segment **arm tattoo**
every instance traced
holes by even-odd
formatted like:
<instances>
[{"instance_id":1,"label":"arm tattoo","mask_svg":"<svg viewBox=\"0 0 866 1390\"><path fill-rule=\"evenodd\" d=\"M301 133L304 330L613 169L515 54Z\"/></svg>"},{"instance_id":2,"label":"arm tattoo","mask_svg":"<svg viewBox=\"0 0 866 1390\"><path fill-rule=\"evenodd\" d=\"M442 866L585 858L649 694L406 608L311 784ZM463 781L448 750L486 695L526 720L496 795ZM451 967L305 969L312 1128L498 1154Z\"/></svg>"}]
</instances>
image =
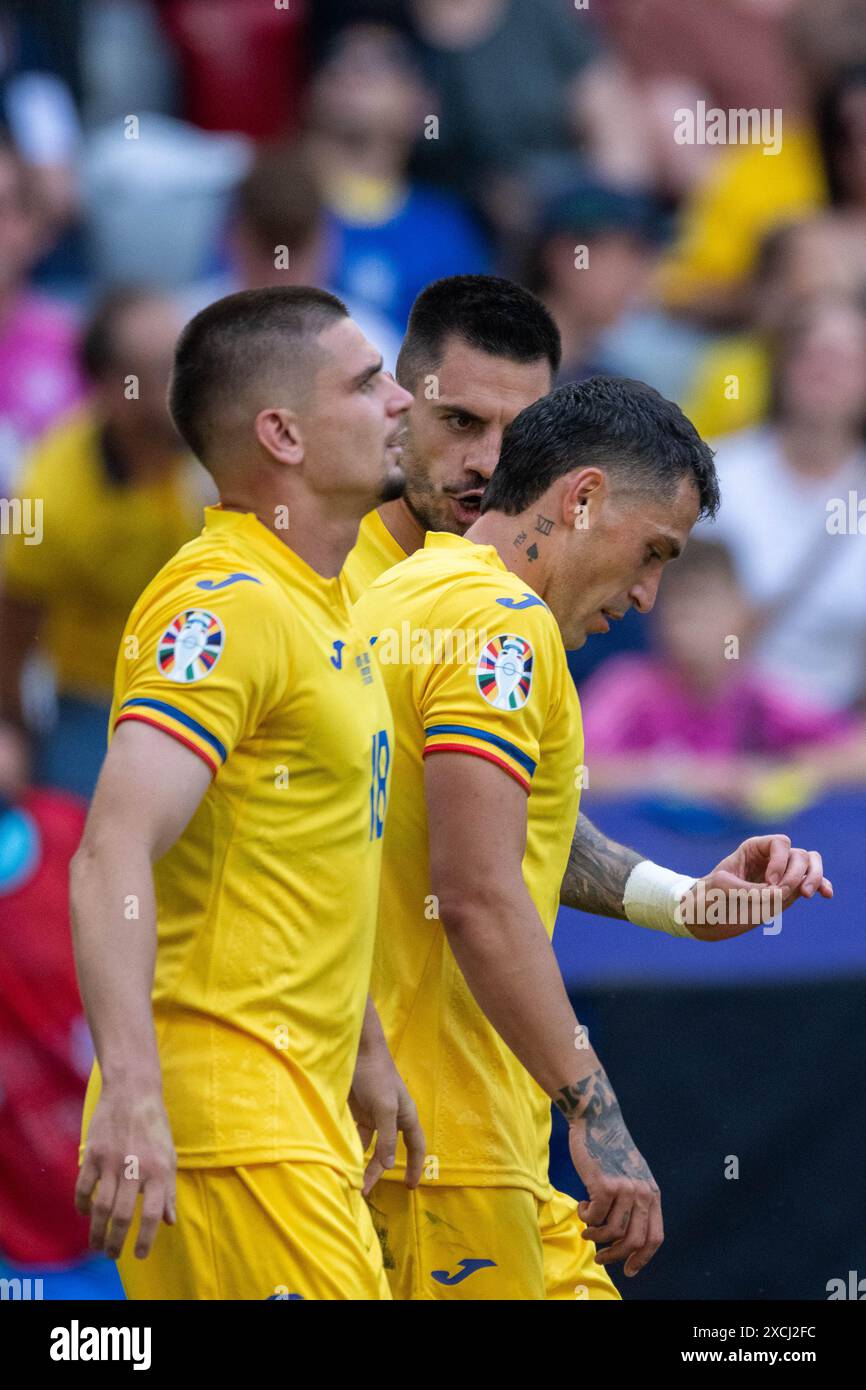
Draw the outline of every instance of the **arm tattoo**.
<instances>
[{"instance_id":1,"label":"arm tattoo","mask_svg":"<svg viewBox=\"0 0 866 1390\"><path fill-rule=\"evenodd\" d=\"M634 1143L625 1125L618 1102L603 1068L599 1067L587 1077L560 1090L553 1101L569 1122L580 1119L586 1126L584 1141L589 1156L597 1162L604 1173L614 1176L626 1175L635 1179L652 1181L652 1175Z\"/></svg>"},{"instance_id":2,"label":"arm tattoo","mask_svg":"<svg viewBox=\"0 0 866 1390\"><path fill-rule=\"evenodd\" d=\"M611 840L598 830L582 812L578 817L566 870L560 889L560 902L567 906L598 915L624 918L623 899L626 884L632 869L646 857Z\"/></svg>"}]
</instances>

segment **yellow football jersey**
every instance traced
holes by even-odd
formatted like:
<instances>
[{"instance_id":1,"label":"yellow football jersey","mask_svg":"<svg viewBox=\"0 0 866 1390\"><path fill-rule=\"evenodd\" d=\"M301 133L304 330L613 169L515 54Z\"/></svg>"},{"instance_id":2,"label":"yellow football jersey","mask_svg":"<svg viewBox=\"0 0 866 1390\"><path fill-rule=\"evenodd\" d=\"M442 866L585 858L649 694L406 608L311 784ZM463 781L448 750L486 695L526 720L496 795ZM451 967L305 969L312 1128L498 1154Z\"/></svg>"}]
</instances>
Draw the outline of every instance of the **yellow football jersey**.
<instances>
[{"instance_id":1,"label":"yellow football jersey","mask_svg":"<svg viewBox=\"0 0 866 1390\"><path fill-rule=\"evenodd\" d=\"M186 830L155 866L158 948L153 1004L166 1101L180 1166L212 1167L292 1160L328 1163L361 1185L362 1151L347 1102L370 980L392 733L387 699L366 638L355 631L337 579L323 579L253 515L208 508L204 532L181 549L144 592L130 615L117 662L112 728L126 719L144 720L186 744L214 770L215 777ZM94 1103L99 1078L94 1072L85 1108L85 1125Z\"/></svg>"},{"instance_id":2,"label":"yellow football jersey","mask_svg":"<svg viewBox=\"0 0 866 1390\"><path fill-rule=\"evenodd\" d=\"M448 1186L507 1186L527 1188L542 1200L549 1200L548 1159L551 1103L492 1027L476 1004L449 947L431 895L423 759L449 750L490 760L528 792L527 846L523 863L524 879L548 933L552 933L578 809L583 740L579 704L556 621L544 602L502 563L495 549L445 533L429 533L424 548L379 577L353 608L359 628L372 636L396 727L388 823L385 830L379 922L372 991L396 1062L416 1102L426 1132L428 1156L425 1180ZM403 1152L387 1179L403 1177Z\"/></svg>"},{"instance_id":3,"label":"yellow football jersey","mask_svg":"<svg viewBox=\"0 0 866 1390\"><path fill-rule=\"evenodd\" d=\"M346 560L340 575L341 584L348 603L354 603L363 594L376 578L386 570L406 558L406 553L384 524L377 509L363 517L356 543Z\"/></svg>"}]
</instances>

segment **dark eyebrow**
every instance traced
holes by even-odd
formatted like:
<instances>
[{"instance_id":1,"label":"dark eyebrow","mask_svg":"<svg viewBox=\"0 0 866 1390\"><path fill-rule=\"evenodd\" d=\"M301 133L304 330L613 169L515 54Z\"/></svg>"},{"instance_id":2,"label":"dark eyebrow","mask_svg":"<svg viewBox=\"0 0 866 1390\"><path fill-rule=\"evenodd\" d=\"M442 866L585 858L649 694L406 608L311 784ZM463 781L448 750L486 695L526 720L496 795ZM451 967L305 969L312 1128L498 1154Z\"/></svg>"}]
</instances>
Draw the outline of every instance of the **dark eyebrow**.
<instances>
[{"instance_id":1,"label":"dark eyebrow","mask_svg":"<svg viewBox=\"0 0 866 1390\"><path fill-rule=\"evenodd\" d=\"M358 389L374 376L382 371L384 363L383 358L380 356L376 362L370 365L352 379L350 385L351 389Z\"/></svg>"},{"instance_id":2,"label":"dark eyebrow","mask_svg":"<svg viewBox=\"0 0 866 1390\"><path fill-rule=\"evenodd\" d=\"M456 403L451 403L441 400L437 404L437 409L438 413L457 413L462 415L476 423L484 423L483 417L463 406Z\"/></svg>"},{"instance_id":3,"label":"dark eyebrow","mask_svg":"<svg viewBox=\"0 0 866 1390\"><path fill-rule=\"evenodd\" d=\"M674 560L680 556L682 552L682 547L679 541L673 537L660 532L657 539L650 543L667 549L669 559Z\"/></svg>"}]
</instances>

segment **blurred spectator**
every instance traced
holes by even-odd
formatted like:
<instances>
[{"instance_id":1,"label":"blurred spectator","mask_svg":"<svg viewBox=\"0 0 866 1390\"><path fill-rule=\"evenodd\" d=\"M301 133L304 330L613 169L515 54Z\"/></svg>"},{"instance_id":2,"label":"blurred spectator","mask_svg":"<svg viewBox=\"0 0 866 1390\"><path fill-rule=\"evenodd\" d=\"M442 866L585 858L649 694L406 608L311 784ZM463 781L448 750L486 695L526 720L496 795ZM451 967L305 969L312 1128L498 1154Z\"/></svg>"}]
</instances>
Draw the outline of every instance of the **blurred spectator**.
<instances>
[{"instance_id":1,"label":"blurred spectator","mask_svg":"<svg viewBox=\"0 0 866 1390\"><path fill-rule=\"evenodd\" d=\"M68 866L82 834L86 808L78 799L54 791L31 791L9 803L0 791L0 1143L0 1255L25 1264L44 1264L81 1259L87 1252L87 1224L75 1211L73 1202L82 1102L93 1053L77 988L72 955L68 906Z\"/></svg>"},{"instance_id":2,"label":"blurred spectator","mask_svg":"<svg viewBox=\"0 0 866 1390\"><path fill-rule=\"evenodd\" d=\"M764 418L769 407L770 379L769 341L792 306L819 295L866 296L866 236L857 216L849 213L829 212L811 219L779 228L765 239L755 268L749 327L743 333L715 338L700 355L682 407L703 437L710 438L754 425Z\"/></svg>"},{"instance_id":3,"label":"blurred spectator","mask_svg":"<svg viewBox=\"0 0 866 1390\"><path fill-rule=\"evenodd\" d=\"M28 658L45 650L52 663L58 694L56 722L34 748L37 780L89 796L102 759L118 643L131 606L160 567L200 527L205 475L183 452L167 413L165 394L179 322L174 305L139 290L115 295L97 309L84 337L83 360L94 391L89 405L53 430L38 448L20 484L23 523L5 539L5 588L0 601L0 715L21 731L26 727L21 681Z\"/></svg>"},{"instance_id":4,"label":"blurred spectator","mask_svg":"<svg viewBox=\"0 0 866 1390\"><path fill-rule=\"evenodd\" d=\"M127 285L140 285L176 290L208 271L208 257L224 223L232 193L249 166L252 148L243 136L210 134L171 117L145 112L140 115L133 113L122 122L112 122L89 134L81 166L82 202L93 277L101 290Z\"/></svg>"},{"instance_id":5,"label":"blurred spectator","mask_svg":"<svg viewBox=\"0 0 866 1390\"><path fill-rule=\"evenodd\" d=\"M330 221L308 157L299 145L278 143L260 148L251 167L237 190L228 232L228 267L222 274L192 286L182 298L186 318L210 302L236 290L280 285L313 284L333 289L337 235ZM387 369L393 371L401 340L388 320L362 301L350 295L341 295L350 313L369 340L381 351Z\"/></svg>"},{"instance_id":6,"label":"blurred spectator","mask_svg":"<svg viewBox=\"0 0 866 1390\"><path fill-rule=\"evenodd\" d=\"M788 17L798 0L690 0L686 6L679 0L599 0L597 13L604 33L612 40L638 86L646 130L648 165L655 187L678 198L707 173L717 148L707 144L677 145L673 139L674 113L703 99L708 106L726 110L742 108L783 109L785 122L801 124L807 115L809 96L804 66L788 40Z\"/></svg>"},{"instance_id":7,"label":"blurred spectator","mask_svg":"<svg viewBox=\"0 0 866 1390\"><path fill-rule=\"evenodd\" d=\"M591 13L559 0L413 0L412 9L427 71L435 89L440 126L437 140L425 143L424 151L431 175L469 198L479 199L495 220L506 223L513 214L511 176L524 177L537 160L581 149L603 175L621 183L642 183L647 173L642 128L646 120L618 62L601 49Z\"/></svg>"},{"instance_id":8,"label":"blurred spectator","mask_svg":"<svg viewBox=\"0 0 866 1390\"><path fill-rule=\"evenodd\" d=\"M75 1211L73 1196L77 1172L81 1108L92 1059L92 1046L76 984L68 908L68 865L82 834L86 806L78 799L61 792L24 788L23 768L12 732L0 728L0 1085L0 1278L43 1279L45 1297L123 1297L114 1263L88 1254L88 1222Z\"/></svg>"},{"instance_id":9,"label":"blurred spectator","mask_svg":"<svg viewBox=\"0 0 866 1390\"><path fill-rule=\"evenodd\" d=\"M826 188L816 141L810 128L786 123L783 112L781 146L775 155L765 155L761 143L720 145L706 176L697 183L682 205L679 237L660 268L658 290L667 309L719 328L735 327L747 313L749 282L762 240L776 227L811 214L826 202Z\"/></svg>"},{"instance_id":10,"label":"blurred spectator","mask_svg":"<svg viewBox=\"0 0 866 1390\"><path fill-rule=\"evenodd\" d=\"M76 331L69 315L58 304L27 289L27 275L43 246L42 230L25 169L9 144L0 142L0 496L5 496L14 485L24 452L60 414L69 408L82 394L83 384L76 353Z\"/></svg>"},{"instance_id":11,"label":"blurred spectator","mask_svg":"<svg viewBox=\"0 0 866 1390\"><path fill-rule=\"evenodd\" d=\"M407 42L399 32L383 25L360 24L340 30L311 85L309 149L337 231L333 277L335 292L371 303L402 333L416 295L433 280L456 273L482 272L488 268L488 253L474 220L457 199L411 180L407 171L413 147L424 132L425 92Z\"/></svg>"},{"instance_id":12,"label":"blurred spectator","mask_svg":"<svg viewBox=\"0 0 866 1390\"><path fill-rule=\"evenodd\" d=\"M780 322L771 357L770 413L767 424L723 438L716 453L723 503L710 532L729 545L750 606L749 643L757 667L770 678L786 683L791 692L841 709L862 700L866 686L866 545L858 527L858 500L866 496L866 316L860 306L845 300L826 299L795 308Z\"/></svg>"},{"instance_id":13,"label":"blurred spectator","mask_svg":"<svg viewBox=\"0 0 866 1390\"><path fill-rule=\"evenodd\" d=\"M119 124L128 113L159 112L168 115L177 114L179 65L175 42L161 18L162 5L154 0L89 0L82 8L80 56L83 88L82 116L86 127L91 128L113 121Z\"/></svg>"},{"instance_id":14,"label":"blurred spectator","mask_svg":"<svg viewBox=\"0 0 866 1390\"><path fill-rule=\"evenodd\" d=\"M627 192L587 177L575 182L550 200L542 216L541 225L529 254L523 282L540 297L555 319L562 338L563 354L560 382L577 381L593 375L616 372L616 365L605 358L604 350L623 323L624 317L642 303L653 261L653 254L661 238L660 218L651 200L644 195Z\"/></svg>"},{"instance_id":15,"label":"blurred spectator","mask_svg":"<svg viewBox=\"0 0 866 1390\"><path fill-rule=\"evenodd\" d=\"M82 247L77 227L78 199L76 168L82 131L77 106L80 96L80 26L82 7L80 0L29 0L3 6L0 18L0 103L3 125L26 171L32 205L39 218L39 262L33 268L33 277L38 284L69 297L75 297L83 275Z\"/></svg>"},{"instance_id":16,"label":"blurred spectator","mask_svg":"<svg viewBox=\"0 0 866 1390\"><path fill-rule=\"evenodd\" d=\"M806 100L779 101L782 137L778 153L766 156L760 143L717 147L711 167L685 200L680 238L663 268L659 287L669 308L724 326L733 324L745 311L743 295L763 237L777 225L806 215L830 200L837 207L863 210L866 205L866 156L866 122L862 92L866 89L866 21L861 0L834 0L817 8L808 0L725 0L725 5L738 10L745 5L765 13L772 24L779 13L788 54L799 64ZM757 93L741 106L760 109Z\"/></svg>"},{"instance_id":17,"label":"blurred spectator","mask_svg":"<svg viewBox=\"0 0 866 1390\"><path fill-rule=\"evenodd\" d=\"M160 5L168 30L177 45L182 70L185 116L202 129L242 133L253 139L267 139L291 132L296 126L305 71L304 41L307 0L295 0L279 4L247 0L163 0Z\"/></svg>"},{"instance_id":18,"label":"blurred spectator","mask_svg":"<svg viewBox=\"0 0 866 1390\"><path fill-rule=\"evenodd\" d=\"M817 125L831 203L838 208L849 209L864 219L860 233L866 236L866 51L862 61L855 65L845 67L833 74L817 98Z\"/></svg>"},{"instance_id":19,"label":"blurred spectator","mask_svg":"<svg viewBox=\"0 0 866 1390\"><path fill-rule=\"evenodd\" d=\"M665 574L652 623L657 639L651 654L620 657L606 664L581 689L590 788L595 791L635 794L657 791L742 804L761 791L771 770L784 758L807 754L819 761L827 744L847 740L860 727L851 717L796 696L783 683L755 670L739 645L750 620L747 600L737 581L731 552L718 541L695 539ZM866 761L861 760L861 778L866 781Z\"/></svg>"},{"instance_id":20,"label":"blurred spectator","mask_svg":"<svg viewBox=\"0 0 866 1390\"><path fill-rule=\"evenodd\" d=\"M823 0L819 6L812 0L795 0L786 19L786 30L792 52L806 73L812 93L824 87L833 75L852 63L866 61L866 8L861 0Z\"/></svg>"}]
</instances>

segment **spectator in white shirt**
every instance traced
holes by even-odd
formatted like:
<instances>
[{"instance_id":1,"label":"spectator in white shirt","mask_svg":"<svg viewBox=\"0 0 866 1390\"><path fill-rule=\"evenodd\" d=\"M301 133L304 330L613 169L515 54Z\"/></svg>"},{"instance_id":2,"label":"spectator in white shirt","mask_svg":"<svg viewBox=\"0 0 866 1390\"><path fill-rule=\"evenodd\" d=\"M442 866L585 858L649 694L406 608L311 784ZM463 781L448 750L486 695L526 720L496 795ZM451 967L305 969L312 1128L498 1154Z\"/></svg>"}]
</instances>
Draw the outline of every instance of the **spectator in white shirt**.
<instances>
[{"instance_id":1,"label":"spectator in white shirt","mask_svg":"<svg viewBox=\"0 0 866 1390\"><path fill-rule=\"evenodd\" d=\"M825 298L794 308L782 325L773 355L770 417L764 425L725 437L718 443L717 460L723 502L711 532L731 548L739 577L751 603L750 636L753 659L772 677L785 681L793 691L841 709L862 703L866 692L866 330L866 310L853 300Z\"/></svg>"}]
</instances>

